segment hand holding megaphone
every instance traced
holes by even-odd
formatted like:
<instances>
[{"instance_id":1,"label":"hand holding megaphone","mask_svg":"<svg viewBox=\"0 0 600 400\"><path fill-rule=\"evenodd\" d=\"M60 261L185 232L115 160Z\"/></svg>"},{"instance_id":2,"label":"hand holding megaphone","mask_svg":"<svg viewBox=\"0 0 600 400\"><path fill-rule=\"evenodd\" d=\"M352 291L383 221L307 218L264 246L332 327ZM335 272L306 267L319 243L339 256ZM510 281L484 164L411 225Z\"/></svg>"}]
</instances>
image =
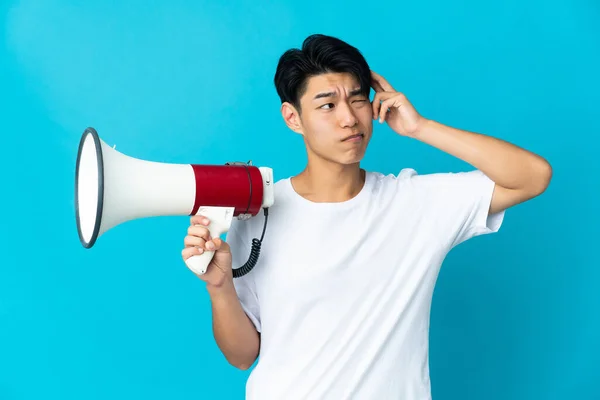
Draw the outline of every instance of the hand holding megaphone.
<instances>
[{"instance_id":1,"label":"hand holding megaphone","mask_svg":"<svg viewBox=\"0 0 600 400\"><path fill-rule=\"evenodd\" d=\"M185 246L195 246L202 251L185 258L186 265L197 275L201 275L206 273L214 255L215 249L206 248L207 243L215 243L210 241L218 238L229 229L233 217L234 209L229 207L200 207L196 215L190 219L192 224L188 229L188 235L184 240Z\"/></svg>"},{"instance_id":2,"label":"hand holding megaphone","mask_svg":"<svg viewBox=\"0 0 600 400\"><path fill-rule=\"evenodd\" d=\"M203 215L197 215L190 218L190 225L187 231L187 235L184 239L184 248L182 251L182 257L188 268L208 284L216 287L220 286L227 280L232 278L232 257L230 248L227 242L218 237L213 237L210 230L212 221ZM205 263L208 263L206 268L204 268Z\"/></svg>"}]
</instances>

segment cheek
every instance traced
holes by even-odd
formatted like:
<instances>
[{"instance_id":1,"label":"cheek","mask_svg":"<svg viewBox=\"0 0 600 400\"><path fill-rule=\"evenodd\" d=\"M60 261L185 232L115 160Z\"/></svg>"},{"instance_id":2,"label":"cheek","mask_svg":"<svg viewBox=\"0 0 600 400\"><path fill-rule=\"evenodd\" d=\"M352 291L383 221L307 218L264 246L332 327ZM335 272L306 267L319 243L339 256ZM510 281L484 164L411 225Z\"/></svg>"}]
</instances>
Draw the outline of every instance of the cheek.
<instances>
[{"instance_id":1,"label":"cheek","mask_svg":"<svg viewBox=\"0 0 600 400\"><path fill-rule=\"evenodd\" d=\"M316 139L322 142L325 141L332 136L332 132L334 132L335 128L334 124L329 120L323 119L325 120L319 120L314 123L312 127L312 131Z\"/></svg>"},{"instance_id":2,"label":"cheek","mask_svg":"<svg viewBox=\"0 0 600 400\"><path fill-rule=\"evenodd\" d=\"M371 103L366 103L357 110L357 114L361 116L361 119L365 120L369 120L372 119L373 113L373 108Z\"/></svg>"},{"instance_id":3,"label":"cheek","mask_svg":"<svg viewBox=\"0 0 600 400\"><path fill-rule=\"evenodd\" d=\"M310 143L315 145L324 144L331 140L332 136L332 121L333 115L320 115L313 118L305 124L305 130L307 139Z\"/></svg>"}]
</instances>

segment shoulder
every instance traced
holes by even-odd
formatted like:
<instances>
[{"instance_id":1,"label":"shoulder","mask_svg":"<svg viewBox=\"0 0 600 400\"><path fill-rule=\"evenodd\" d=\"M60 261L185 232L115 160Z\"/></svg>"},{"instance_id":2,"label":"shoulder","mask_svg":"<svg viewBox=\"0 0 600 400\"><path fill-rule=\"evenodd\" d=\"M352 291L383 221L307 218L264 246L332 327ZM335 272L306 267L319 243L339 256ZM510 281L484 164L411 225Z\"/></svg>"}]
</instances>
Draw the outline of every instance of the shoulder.
<instances>
[{"instance_id":1,"label":"shoulder","mask_svg":"<svg viewBox=\"0 0 600 400\"><path fill-rule=\"evenodd\" d=\"M428 188L444 187L448 185L456 185L479 182L484 182L489 181L489 178L479 170L455 172L439 172L420 174L413 168L403 168L397 175L392 174L384 175L380 173L375 173L377 179L384 182L387 181L397 183L404 183L412 186Z\"/></svg>"},{"instance_id":2,"label":"shoulder","mask_svg":"<svg viewBox=\"0 0 600 400\"><path fill-rule=\"evenodd\" d=\"M487 190L493 186L493 182L483 173L479 170L474 170L462 172L438 172L421 174L412 168L404 168L395 174L390 173L386 174L379 172L369 172L374 192L385 192L391 190L404 194L411 193L414 195L433 195L437 193L441 195L445 193L458 192L466 193L481 190Z\"/></svg>"}]
</instances>

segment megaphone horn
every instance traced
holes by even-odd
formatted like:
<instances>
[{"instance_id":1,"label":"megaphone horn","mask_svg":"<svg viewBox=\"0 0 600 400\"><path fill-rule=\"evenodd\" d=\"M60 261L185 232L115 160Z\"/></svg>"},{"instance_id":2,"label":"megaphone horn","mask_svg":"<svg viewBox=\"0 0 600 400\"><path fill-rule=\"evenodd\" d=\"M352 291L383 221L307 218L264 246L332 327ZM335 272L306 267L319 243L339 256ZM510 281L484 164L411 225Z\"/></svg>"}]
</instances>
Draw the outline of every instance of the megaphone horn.
<instances>
[{"instance_id":1,"label":"megaphone horn","mask_svg":"<svg viewBox=\"0 0 600 400\"><path fill-rule=\"evenodd\" d=\"M75 188L76 222L80 241L85 248L91 248L102 234L118 224L134 219L155 216L197 215L202 214L210 219L209 229L211 237L215 238L228 231L234 218L244 219L256 216L263 208L265 215L265 228L268 215L268 209L274 202L273 172L271 168L253 166L249 163L228 163L224 165L180 164L154 162L138 159L122 154L102 141L94 128L88 127L80 139L76 165ZM189 258L186 262L189 268L198 275L204 274L215 252L205 250L203 254ZM233 270L235 277L243 276L252 269L257 260L262 238L253 240L252 250L248 262L243 266Z\"/></svg>"}]
</instances>

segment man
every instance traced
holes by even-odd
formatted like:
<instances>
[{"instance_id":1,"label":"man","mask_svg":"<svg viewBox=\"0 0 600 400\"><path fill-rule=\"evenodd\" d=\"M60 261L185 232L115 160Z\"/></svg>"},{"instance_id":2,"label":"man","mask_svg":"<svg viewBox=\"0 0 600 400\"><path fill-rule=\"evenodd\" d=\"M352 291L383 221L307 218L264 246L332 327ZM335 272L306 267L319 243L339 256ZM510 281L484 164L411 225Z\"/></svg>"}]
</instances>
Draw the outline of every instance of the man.
<instances>
[{"instance_id":1,"label":"man","mask_svg":"<svg viewBox=\"0 0 600 400\"><path fill-rule=\"evenodd\" d=\"M277 182L261 256L255 268L245 276L233 280L231 270L247 260L252 239L261 235L264 216L233 224L226 241L209 237L206 226L211 222L201 217L192 217L182 254L184 260L207 249L217 250L207 273L203 276L212 304L214 337L230 364L246 370L259 358L246 386L247 398L264 400L319 399L431 399L428 361L429 312L435 281L445 256L453 247L472 237L498 231L506 209L542 194L549 184L553 171L546 160L521 148L492 137L452 128L421 116L402 93L395 90L383 77L372 71L358 50L336 38L315 34L306 39L301 50L289 50L280 58L274 81L282 102L281 114L289 129L303 136L309 161L298 175ZM396 176L366 171L359 167L372 134L373 121L386 122L397 134L426 143L463 160L475 167L472 172L420 175L405 167ZM372 102L368 101L371 86L376 93Z\"/></svg>"}]
</instances>

